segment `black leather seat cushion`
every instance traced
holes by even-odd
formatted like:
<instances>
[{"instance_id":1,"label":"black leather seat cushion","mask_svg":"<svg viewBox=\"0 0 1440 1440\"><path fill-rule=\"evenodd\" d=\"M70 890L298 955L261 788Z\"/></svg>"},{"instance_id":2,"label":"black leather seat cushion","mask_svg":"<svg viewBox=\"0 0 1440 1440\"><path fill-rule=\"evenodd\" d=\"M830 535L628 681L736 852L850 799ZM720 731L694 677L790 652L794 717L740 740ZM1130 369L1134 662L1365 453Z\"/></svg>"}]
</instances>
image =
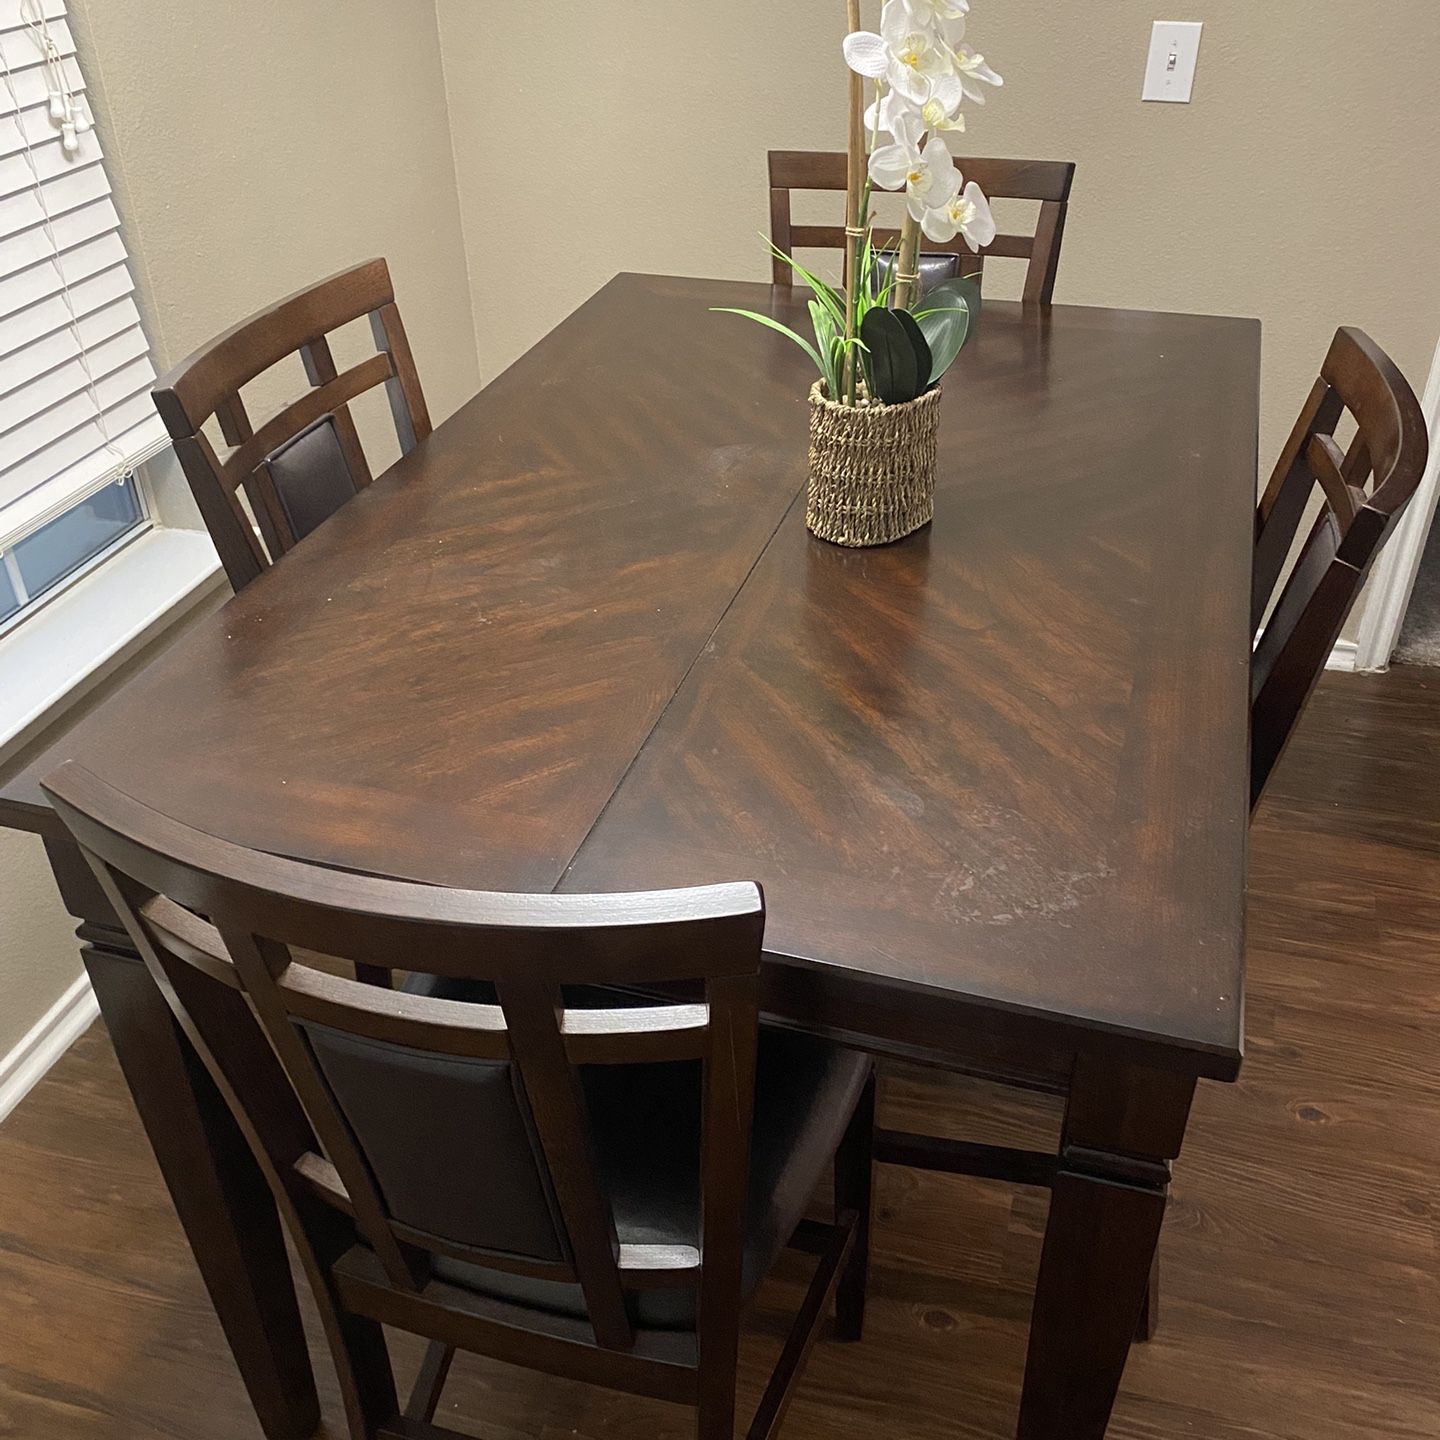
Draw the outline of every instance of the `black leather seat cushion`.
<instances>
[{"instance_id":1,"label":"black leather seat cushion","mask_svg":"<svg viewBox=\"0 0 1440 1440\"><path fill-rule=\"evenodd\" d=\"M759 1036L751 1163L745 1231L742 1289L747 1298L758 1286L803 1215L856 1107L872 1067L869 1057L808 1036L762 1027ZM701 1066L689 1063L582 1067L581 1073L600 1167L609 1193L621 1243L698 1245L701 1112ZM528 1279L437 1256L435 1276L487 1294L563 1314L585 1315L579 1286ZM695 1294L674 1289L638 1293L632 1297L633 1322L648 1327L689 1328L695 1324ZM466 986L417 975L405 982L410 991L494 1003L490 987ZM591 1005L626 1004L614 991L567 992L567 1004Z\"/></svg>"}]
</instances>

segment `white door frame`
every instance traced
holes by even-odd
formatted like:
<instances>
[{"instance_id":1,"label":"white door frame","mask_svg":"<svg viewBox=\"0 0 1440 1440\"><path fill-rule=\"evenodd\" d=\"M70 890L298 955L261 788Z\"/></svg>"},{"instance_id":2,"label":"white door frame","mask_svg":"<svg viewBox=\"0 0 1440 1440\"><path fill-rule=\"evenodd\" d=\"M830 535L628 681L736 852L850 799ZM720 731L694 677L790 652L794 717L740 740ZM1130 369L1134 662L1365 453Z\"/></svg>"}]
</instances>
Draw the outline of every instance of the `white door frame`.
<instances>
[{"instance_id":1,"label":"white door frame","mask_svg":"<svg viewBox=\"0 0 1440 1440\"><path fill-rule=\"evenodd\" d=\"M1437 344L1422 402L1430 437L1429 459L1422 481L1391 539L1376 562L1357 635L1353 657L1339 661L1347 668L1368 671L1384 670L1396 647L1440 493L1440 344Z\"/></svg>"}]
</instances>

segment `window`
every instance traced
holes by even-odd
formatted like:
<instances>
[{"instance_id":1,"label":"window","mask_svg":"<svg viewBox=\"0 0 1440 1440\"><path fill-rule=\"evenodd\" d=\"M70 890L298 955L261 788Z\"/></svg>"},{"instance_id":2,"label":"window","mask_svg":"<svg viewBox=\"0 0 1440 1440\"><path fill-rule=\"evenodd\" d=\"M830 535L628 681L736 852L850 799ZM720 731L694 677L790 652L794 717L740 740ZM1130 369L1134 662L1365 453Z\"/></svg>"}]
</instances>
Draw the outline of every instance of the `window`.
<instances>
[{"instance_id":1,"label":"window","mask_svg":"<svg viewBox=\"0 0 1440 1440\"><path fill-rule=\"evenodd\" d=\"M0 0L0 627L14 626L33 603L83 572L148 523L135 469L168 442L148 392L155 377L116 213L62 0Z\"/></svg>"},{"instance_id":2,"label":"window","mask_svg":"<svg viewBox=\"0 0 1440 1440\"><path fill-rule=\"evenodd\" d=\"M16 621L22 612L68 580L75 578L146 527L147 513L136 477L109 483L22 536L0 552L0 632Z\"/></svg>"}]
</instances>

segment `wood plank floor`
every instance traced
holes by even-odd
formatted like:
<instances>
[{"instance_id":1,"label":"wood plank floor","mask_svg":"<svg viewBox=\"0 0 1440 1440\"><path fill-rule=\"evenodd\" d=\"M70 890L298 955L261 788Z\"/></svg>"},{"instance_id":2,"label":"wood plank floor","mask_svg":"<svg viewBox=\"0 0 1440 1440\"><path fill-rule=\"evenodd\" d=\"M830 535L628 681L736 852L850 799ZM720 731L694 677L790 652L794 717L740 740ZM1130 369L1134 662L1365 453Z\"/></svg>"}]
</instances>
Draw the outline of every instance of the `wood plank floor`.
<instances>
[{"instance_id":1,"label":"wood plank floor","mask_svg":"<svg viewBox=\"0 0 1440 1440\"><path fill-rule=\"evenodd\" d=\"M1397 670L1383 677L1327 676L1253 832L1248 1062L1237 1086L1202 1086L1163 1238L1165 1302L1159 1339L1134 1351L1111 1432L1119 1440L1373 1439L1440 1437L1440 685L1436 671ZM100 1026L95 1027L0 1128L0 1435L88 1440L250 1440L259 1436ZM867 1338L854 1347L821 1340L785 1429L789 1440L874 1440L875 1435L996 1440L1012 1434L1045 1198L1000 1186L884 1169ZM687 1411L573 1386L462 1356L442 1402L443 1421L491 1440L688 1436ZM887 1078L884 1117L984 1138L1054 1136L1050 1105L907 1070ZM753 1404L805 1271L797 1259L764 1289L746 1335L746 1405ZM341 1434L325 1358L316 1350L332 1436ZM402 1348L399 1362L407 1380L418 1352Z\"/></svg>"}]
</instances>

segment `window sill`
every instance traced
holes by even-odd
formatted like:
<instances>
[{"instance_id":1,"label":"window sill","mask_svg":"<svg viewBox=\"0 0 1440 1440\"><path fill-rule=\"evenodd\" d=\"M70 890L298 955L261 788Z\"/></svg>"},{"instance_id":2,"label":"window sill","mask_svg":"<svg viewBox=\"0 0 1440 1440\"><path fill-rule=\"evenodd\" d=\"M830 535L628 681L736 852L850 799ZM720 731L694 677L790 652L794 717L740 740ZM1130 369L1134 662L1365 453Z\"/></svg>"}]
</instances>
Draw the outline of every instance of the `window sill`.
<instances>
[{"instance_id":1,"label":"window sill","mask_svg":"<svg viewBox=\"0 0 1440 1440\"><path fill-rule=\"evenodd\" d=\"M146 533L45 606L42 611L0 639L0 761L23 745L128 658L223 583L223 575L212 542L204 531L157 528Z\"/></svg>"}]
</instances>

